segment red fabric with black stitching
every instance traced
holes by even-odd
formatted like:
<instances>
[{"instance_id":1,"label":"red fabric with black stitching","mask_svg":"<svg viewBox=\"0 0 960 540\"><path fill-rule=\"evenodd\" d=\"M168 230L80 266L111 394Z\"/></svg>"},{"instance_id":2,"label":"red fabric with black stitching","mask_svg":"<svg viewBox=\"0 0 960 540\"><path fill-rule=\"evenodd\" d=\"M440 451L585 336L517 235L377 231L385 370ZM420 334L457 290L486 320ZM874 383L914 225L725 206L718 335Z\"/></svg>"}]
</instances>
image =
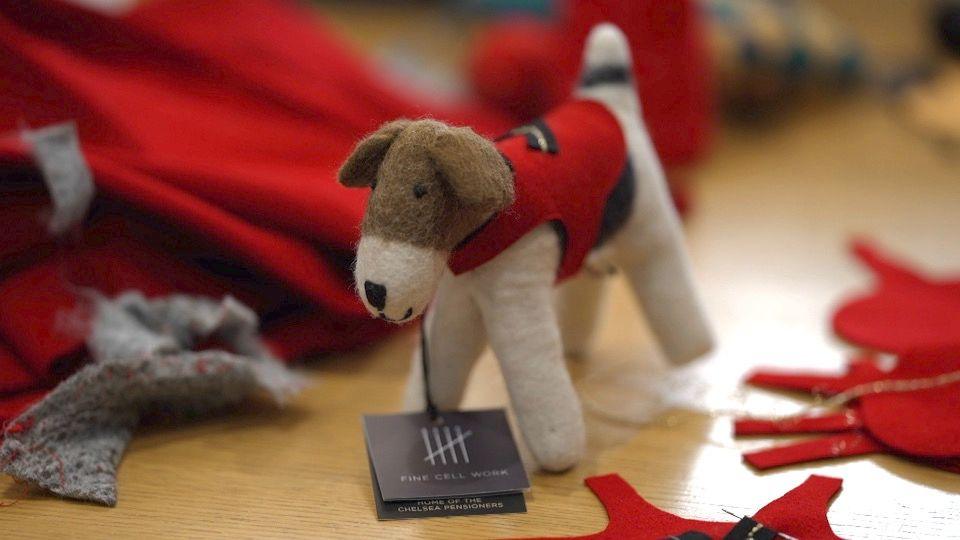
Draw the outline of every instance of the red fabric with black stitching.
<instances>
[{"instance_id":1,"label":"red fabric with black stitching","mask_svg":"<svg viewBox=\"0 0 960 540\"><path fill-rule=\"evenodd\" d=\"M602 532L576 537L563 537L595 540L624 539L648 540L674 537L689 531L698 531L718 539L729 533L736 523L693 520L674 515L655 507L638 494L623 478L615 473L587 478L585 482L601 501L606 509L610 522ZM824 540L838 539L827 521L827 511L831 500L841 489L842 479L813 475L800 485L779 498L769 503L751 517L758 522L770 528L797 538Z\"/></svg>"},{"instance_id":2,"label":"red fabric with black stitching","mask_svg":"<svg viewBox=\"0 0 960 540\"><path fill-rule=\"evenodd\" d=\"M558 282L578 272L585 258L596 243L606 201L619 179L626 163L626 148L620 124L604 105L594 101L578 100L569 102L552 111L542 119L555 136L558 151L553 153L530 148L524 135L511 136L496 143L498 150L513 164L516 199L512 205L498 214L467 242L455 251L449 261L449 266L456 275L471 270L490 260L539 225L550 222L559 222L565 233L565 244L557 275Z\"/></svg>"}]
</instances>

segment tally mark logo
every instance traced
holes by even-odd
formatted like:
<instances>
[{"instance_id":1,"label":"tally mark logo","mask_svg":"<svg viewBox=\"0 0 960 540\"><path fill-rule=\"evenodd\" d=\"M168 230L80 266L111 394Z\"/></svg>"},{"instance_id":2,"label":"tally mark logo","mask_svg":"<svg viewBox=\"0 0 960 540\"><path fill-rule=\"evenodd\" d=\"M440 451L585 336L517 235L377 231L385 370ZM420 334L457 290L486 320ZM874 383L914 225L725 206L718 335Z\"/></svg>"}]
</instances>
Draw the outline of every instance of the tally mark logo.
<instances>
[{"instance_id":1,"label":"tally mark logo","mask_svg":"<svg viewBox=\"0 0 960 540\"><path fill-rule=\"evenodd\" d=\"M470 463L469 455L464 441L472 435L471 431L462 432L460 425L454 425L452 431L449 426L427 428L423 426L420 430L426 450L426 455L422 460L436 466L438 461L445 466L448 462L448 453L452 464L459 464L461 459L466 464Z\"/></svg>"}]
</instances>

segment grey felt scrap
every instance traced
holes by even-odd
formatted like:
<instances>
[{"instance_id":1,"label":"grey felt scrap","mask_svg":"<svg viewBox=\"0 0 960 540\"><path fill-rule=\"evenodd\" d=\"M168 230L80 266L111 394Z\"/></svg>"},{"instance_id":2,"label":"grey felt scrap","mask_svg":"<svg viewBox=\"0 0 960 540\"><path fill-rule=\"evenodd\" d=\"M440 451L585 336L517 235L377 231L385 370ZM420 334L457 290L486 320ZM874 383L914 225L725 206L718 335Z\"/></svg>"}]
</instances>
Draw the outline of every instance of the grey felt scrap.
<instances>
[{"instance_id":1,"label":"grey felt scrap","mask_svg":"<svg viewBox=\"0 0 960 540\"><path fill-rule=\"evenodd\" d=\"M112 505L117 504L116 471L123 453L142 416L150 413L168 418L196 416L235 404L258 389L265 390L280 404L303 386L303 380L270 356L258 338L256 314L229 296L219 303L205 299L178 295L150 301L138 293L125 293L114 300L98 299L87 343L94 360L7 426L0 452L4 472L64 496ZM191 351L198 343L214 337L229 346L234 352L215 350Z\"/></svg>"},{"instance_id":2,"label":"grey felt scrap","mask_svg":"<svg viewBox=\"0 0 960 540\"><path fill-rule=\"evenodd\" d=\"M47 186L54 206L48 225L49 231L55 235L59 235L71 229L84 219L95 192L92 174L81 151L75 123L67 122L33 130L22 131L21 137L29 145Z\"/></svg>"}]
</instances>

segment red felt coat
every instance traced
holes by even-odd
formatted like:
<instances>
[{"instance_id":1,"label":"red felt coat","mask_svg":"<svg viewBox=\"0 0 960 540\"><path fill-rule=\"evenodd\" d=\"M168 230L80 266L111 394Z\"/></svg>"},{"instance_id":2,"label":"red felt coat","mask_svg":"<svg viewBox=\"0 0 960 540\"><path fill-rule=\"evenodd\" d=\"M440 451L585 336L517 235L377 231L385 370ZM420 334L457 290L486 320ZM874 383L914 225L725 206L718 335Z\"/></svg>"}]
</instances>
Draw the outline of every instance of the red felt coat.
<instances>
[{"instance_id":1,"label":"red felt coat","mask_svg":"<svg viewBox=\"0 0 960 540\"><path fill-rule=\"evenodd\" d=\"M513 131L497 143L497 148L509 163L514 175L515 201L511 206L496 215L454 252L449 262L450 269L456 274L471 270L490 260L539 225L550 222L559 226L563 243L563 255L557 273L558 280L566 279L578 271L587 255L597 242L606 202L623 174L626 163L626 148L620 124L604 105L594 101L580 100L566 103L536 122Z\"/></svg>"}]
</instances>

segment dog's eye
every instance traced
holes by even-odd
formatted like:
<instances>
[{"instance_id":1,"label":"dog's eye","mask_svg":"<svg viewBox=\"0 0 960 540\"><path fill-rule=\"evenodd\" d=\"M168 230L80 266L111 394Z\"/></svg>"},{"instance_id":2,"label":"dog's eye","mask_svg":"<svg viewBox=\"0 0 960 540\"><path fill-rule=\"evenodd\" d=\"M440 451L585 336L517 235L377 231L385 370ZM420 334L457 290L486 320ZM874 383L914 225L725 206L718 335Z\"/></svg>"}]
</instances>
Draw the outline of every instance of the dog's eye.
<instances>
[{"instance_id":1,"label":"dog's eye","mask_svg":"<svg viewBox=\"0 0 960 540\"><path fill-rule=\"evenodd\" d=\"M413 188L413 194L417 199L421 198L426 195L428 191L426 187L421 184L416 184Z\"/></svg>"}]
</instances>

